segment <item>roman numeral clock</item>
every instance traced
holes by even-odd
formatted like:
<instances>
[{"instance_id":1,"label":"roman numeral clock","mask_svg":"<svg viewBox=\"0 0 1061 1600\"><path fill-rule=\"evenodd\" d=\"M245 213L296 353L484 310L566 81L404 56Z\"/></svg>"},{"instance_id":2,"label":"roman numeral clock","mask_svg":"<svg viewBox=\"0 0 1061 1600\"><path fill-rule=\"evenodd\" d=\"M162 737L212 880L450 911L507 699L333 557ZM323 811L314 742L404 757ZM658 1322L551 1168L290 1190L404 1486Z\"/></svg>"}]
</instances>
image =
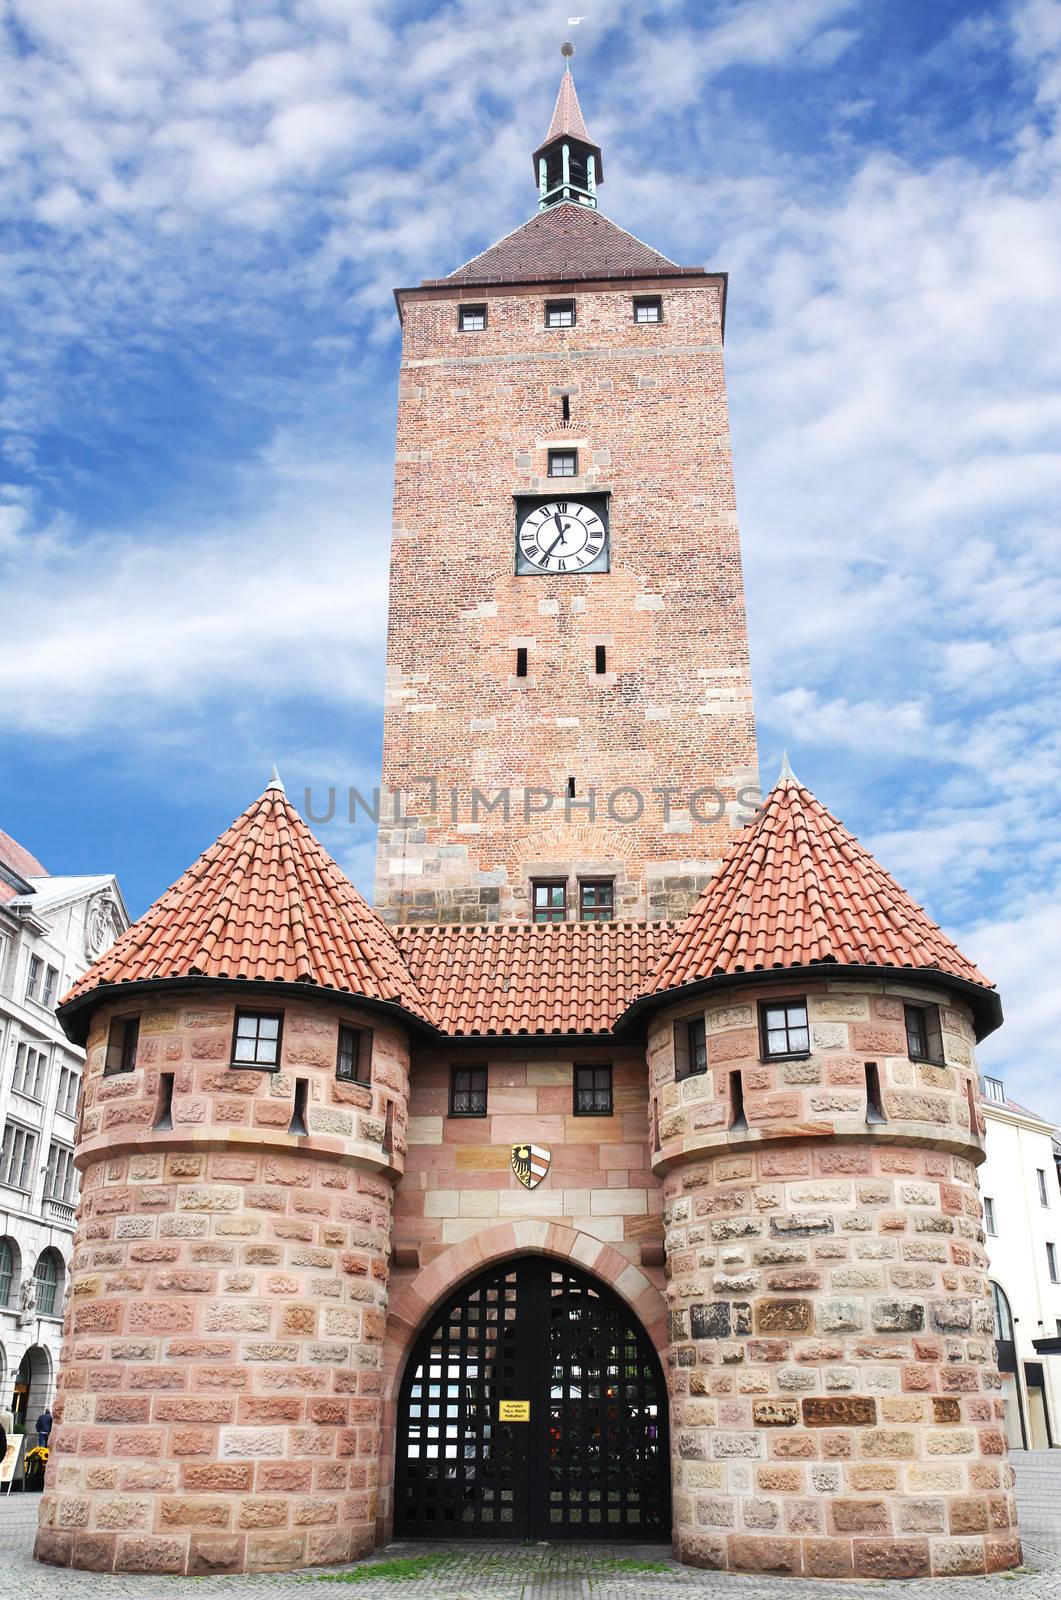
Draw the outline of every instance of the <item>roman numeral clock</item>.
<instances>
[{"instance_id":1,"label":"roman numeral clock","mask_svg":"<svg viewBox=\"0 0 1061 1600\"><path fill-rule=\"evenodd\" d=\"M516 575L530 575L606 572L610 569L609 511L607 494L594 494L559 499L545 496L519 497L516 502Z\"/></svg>"}]
</instances>

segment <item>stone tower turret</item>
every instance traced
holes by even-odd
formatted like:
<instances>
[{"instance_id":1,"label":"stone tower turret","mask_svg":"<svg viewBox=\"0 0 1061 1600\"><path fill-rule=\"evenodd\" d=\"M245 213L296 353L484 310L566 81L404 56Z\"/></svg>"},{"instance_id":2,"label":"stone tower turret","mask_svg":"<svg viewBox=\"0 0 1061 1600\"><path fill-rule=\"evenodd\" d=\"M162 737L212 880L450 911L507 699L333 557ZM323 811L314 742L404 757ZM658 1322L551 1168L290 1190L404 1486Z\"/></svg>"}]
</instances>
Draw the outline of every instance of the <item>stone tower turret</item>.
<instances>
[{"instance_id":1,"label":"stone tower turret","mask_svg":"<svg viewBox=\"0 0 1061 1600\"><path fill-rule=\"evenodd\" d=\"M663 1179L670 1332L675 1546L681 1559L706 1566L830 1577L901 1577L982 1572L1020 1564L976 1170L985 1153L973 1043L1001 1021L997 997L981 973L807 790L785 775L677 935L634 1013L647 1013L653 1168Z\"/></svg>"},{"instance_id":2,"label":"stone tower turret","mask_svg":"<svg viewBox=\"0 0 1061 1600\"><path fill-rule=\"evenodd\" d=\"M77 985L61 1006L64 1025L88 1050L76 1161L84 1176L53 1438L36 1553L41 1560L104 1571L196 1572L273 1569L348 1559L373 1545L392 1192L404 1159L410 1034L424 1018L421 1002L386 930L309 833L276 781Z\"/></svg>"}]
</instances>

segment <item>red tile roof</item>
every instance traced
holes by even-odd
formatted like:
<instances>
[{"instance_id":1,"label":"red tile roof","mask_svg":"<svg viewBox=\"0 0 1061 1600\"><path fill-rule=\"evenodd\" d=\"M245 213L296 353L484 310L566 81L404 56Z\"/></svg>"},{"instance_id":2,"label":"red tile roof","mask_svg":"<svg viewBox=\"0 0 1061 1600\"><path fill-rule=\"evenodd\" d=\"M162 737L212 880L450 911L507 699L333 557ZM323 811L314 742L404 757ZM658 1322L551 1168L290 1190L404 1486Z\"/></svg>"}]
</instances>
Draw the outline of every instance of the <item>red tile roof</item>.
<instances>
[{"instance_id":1,"label":"red tile roof","mask_svg":"<svg viewBox=\"0 0 1061 1600\"><path fill-rule=\"evenodd\" d=\"M562 202L536 214L527 222L442 280L424 280L430 284L462 282L485 283L597 279L666 275L684 272L702 272L702 268L681 268L596 210L573 202Z\"/></svg>"},{"instance_id":2,"label":"red tile roof","mask_svg":"<svg viewBox=\"0 0 1061 1600\"><path fill-rule=\"evenodd\" d=\"M674 923L572 922L554 925L507 924L403 927L394 930L401 950L422 992L431 999L442 1031L454 1036L609 1034L617 1019L639 992L674 933Z\"/></svg>"},{"instance_id":3,"label":"red tile roof","mask_svg":"<svg viewBox=\"0 0 1061 1600\"><path fill-rule=\"evenodd\" d=\"M942 973L990 991L990 982L837 819L796 778L783 777L767 797L759 816L735 843L691 914L682 922L646 988L652 995L715 977L833 963L848 966L900 968Z\"/></svg>"},{"instance_id":4,"label":"red tile roof","mask_svg":"<svg viewBox=\"0 0 1061 1600\"><path fill-rule=\"evenodd\" d=\"M64 1007L103 986L192 976L312 985L373 1000L392 1002L424 1021L432 1020L386 925L361 897L294 810L278 782L271 785L64 996Z\"/></svg>"},{"instance_id":5,"label":"red tile roof","mask_svg":"<svg viewBox=\"0 0 1061 1600\"><path fill-rule=\"evenodd\" d=\"M4 831L0 829L0 863L22 879L47 876L47 870L31 853ZM9 884L0 879L0 903L15 898L19 891Z\"/></svg>"}]
</instances>

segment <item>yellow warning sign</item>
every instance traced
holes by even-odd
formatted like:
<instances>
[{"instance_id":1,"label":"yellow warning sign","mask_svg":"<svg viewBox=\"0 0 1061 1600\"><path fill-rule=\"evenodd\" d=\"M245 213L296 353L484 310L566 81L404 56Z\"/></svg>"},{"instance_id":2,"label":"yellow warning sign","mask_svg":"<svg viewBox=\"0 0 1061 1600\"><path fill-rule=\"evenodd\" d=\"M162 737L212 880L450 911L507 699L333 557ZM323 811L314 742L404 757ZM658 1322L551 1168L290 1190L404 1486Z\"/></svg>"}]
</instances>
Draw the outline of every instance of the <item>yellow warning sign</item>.
<instances>
[{"instance_id":1,"label":"yellow warning sign","mask_svg":"<svg viewBox=\"0 0 1061 1600\"><path fill-rule=\"evenodd\" d=\"M499 1400L499 1422L529 1422L530 1416L530 1402L526 1400Z\"/></svg>"}]
</instances>

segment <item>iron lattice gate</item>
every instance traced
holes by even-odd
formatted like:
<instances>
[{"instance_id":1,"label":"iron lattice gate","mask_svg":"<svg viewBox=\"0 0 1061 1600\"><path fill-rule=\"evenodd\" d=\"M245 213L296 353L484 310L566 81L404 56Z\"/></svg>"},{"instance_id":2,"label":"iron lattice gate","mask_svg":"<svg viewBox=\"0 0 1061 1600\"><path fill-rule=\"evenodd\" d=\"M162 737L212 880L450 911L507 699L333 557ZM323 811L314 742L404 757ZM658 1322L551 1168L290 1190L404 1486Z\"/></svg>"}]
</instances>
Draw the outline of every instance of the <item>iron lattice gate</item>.
<instances>
[{"instance_id":1,"label":"iron lattice gate","mask_svg":"<svg viewBox=\"0 0 1061 1600\"><path fill-rule=\"evenodd\" d=\"M395 1533L413 1537L578 1538L667 1538L670 1530L667 1404L662 1369L647 1336L613 1293L576 1269L533 1256L497 1266L464 1286L437 1312L412 1353L400 1393L396 1445ZM502 1401L529 1403L527 1421L502 1421Z\"/></svg>"}]
</instances>

